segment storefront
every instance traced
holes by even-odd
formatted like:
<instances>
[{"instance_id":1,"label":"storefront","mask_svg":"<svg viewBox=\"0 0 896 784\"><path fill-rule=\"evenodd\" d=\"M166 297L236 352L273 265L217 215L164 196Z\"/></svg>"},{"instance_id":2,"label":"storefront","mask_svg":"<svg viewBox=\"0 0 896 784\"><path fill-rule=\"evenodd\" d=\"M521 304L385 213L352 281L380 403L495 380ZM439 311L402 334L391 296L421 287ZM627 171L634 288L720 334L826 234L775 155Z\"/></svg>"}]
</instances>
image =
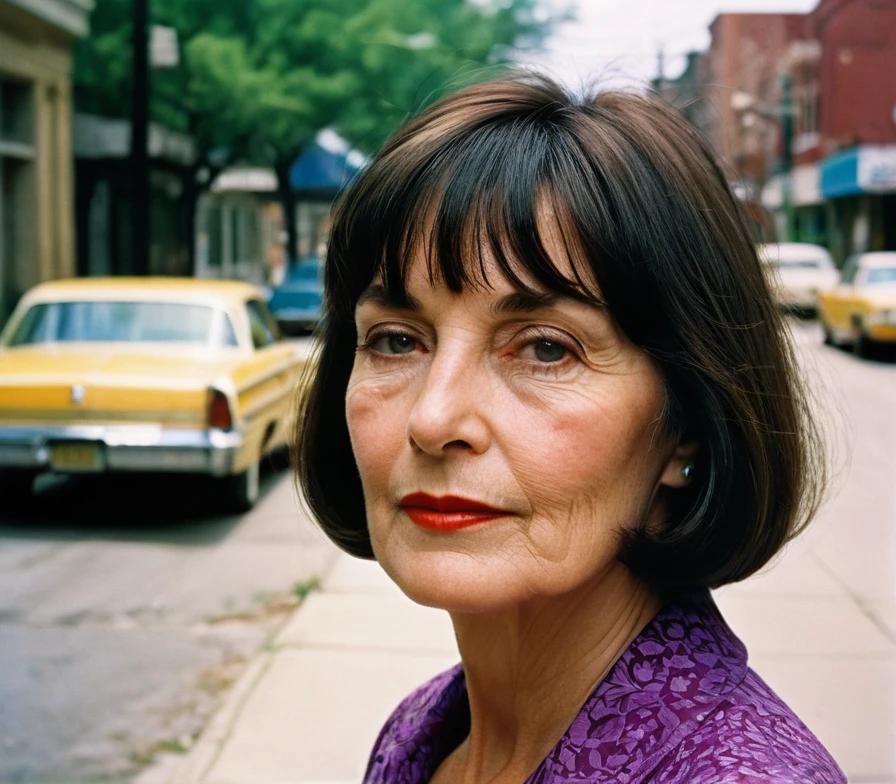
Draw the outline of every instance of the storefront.
<instances>
[{"instance_id":1,"label":"storefront","mask_svg":"<svg viewBox=\"0 0 896 784\"><path fill-rule=\"evenodd\" d=\"M833 254L839 261L852 253L880 250L896 250L896 145L863 145L836 154L823 161L820 166L821 193L827 204L830 245Z\"/></svg>"},{"instance_id":2,"label":"storefront","mask_svg":"<svg viewBox=\"0 0 896 784\"><path fill-rule=\"evenodd\" d=\"M239 279L265 284L279 282L283 278L282 224L281 209L276 197L277 182L273 171L261 168L235 167L218 174L209 191L200 198L196 220L196 276L205 278L214 277Z\"/></svg>"},{"instance_id":3,"label":"storefront","mask_svg":"<svg viewBox=\"0 0 896 784\"><path fill-rule=\"evenodd\" d=\"M87 18L93 0L0 0L0 324L4 321L22 292L39 281L74 274L73 188L71 142L71 84L72 50L76 37L87 32Z\"/></svg>"}]
</instances>

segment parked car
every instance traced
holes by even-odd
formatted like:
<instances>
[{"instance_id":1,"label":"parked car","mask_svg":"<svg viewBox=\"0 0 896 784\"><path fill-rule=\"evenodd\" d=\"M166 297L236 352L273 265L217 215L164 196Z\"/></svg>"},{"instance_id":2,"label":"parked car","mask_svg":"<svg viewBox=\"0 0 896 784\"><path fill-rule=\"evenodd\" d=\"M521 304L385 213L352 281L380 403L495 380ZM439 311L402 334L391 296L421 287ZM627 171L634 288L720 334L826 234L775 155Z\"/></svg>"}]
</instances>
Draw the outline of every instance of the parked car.
<instances>
[{"instance_id":1,"label":"parked car","mask_svg":"<svg viewBox=\"0 0 896 784\"><path fill-rule=\"evenodd\" d=\"M774 294L779 305L783 308L801 312L814 313L817 308L817 298L819 293L830 290L837 285L838 275L829 252L823 247L807 243L771 243L759 245L758 252L761 260L767 265Z\"/></svg>"},{"instance_id":2,"label":"parked car","mask_svg":"<svg viewBox=\"0 0 896 784\"><path fill-rule=\"evenodd\" d=\"M92 278L39 284L21 299L0 337L0 499L14 492L29 493L36 475L47 470L67 474L115 471L190 472L215 477L229 508L237 512L251 508L259 494L259 461L287 443L294 419L294 402L304 359L300 345L282 339L259 288L242 282L167 278Z\"/></svg>"},{"instance_id":3,"label":"parked car","mask_svg":"<svg viewBox=\"0 0 896 784\"><path fill-rule=\"evenodd\" d=\"M300 334L313 330L322 315L323 287L319 260L315 257L309 257L290 266L282 283L271 290L268 300L269 308L283 331L288 334Z\"/></svg>"},{"instance_id":4,"label":"parked car","mask_svg":"<svg viewBox=\"0 0 896 784\"><path fill-rule=\"evenodd\" d=\"M863 253L849 257L844 265L840 284L834 289L819 296L819 312L826 343L834 345L851 345L856 353L861 356L867 355L876 343L896 343L896 251Z\"/></svg>"}]
</instances>

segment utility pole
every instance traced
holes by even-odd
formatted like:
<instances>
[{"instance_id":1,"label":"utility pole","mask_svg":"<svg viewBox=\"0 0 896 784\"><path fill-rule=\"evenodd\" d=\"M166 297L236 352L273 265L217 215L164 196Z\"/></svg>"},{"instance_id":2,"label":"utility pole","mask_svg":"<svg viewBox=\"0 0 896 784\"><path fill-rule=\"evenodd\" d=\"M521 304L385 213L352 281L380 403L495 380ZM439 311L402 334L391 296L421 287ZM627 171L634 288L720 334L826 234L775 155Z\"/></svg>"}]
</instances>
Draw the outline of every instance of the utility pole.
<instances>
[{"instance_id":1,"label":"utility pole","mask_svg":"<svg viewBox=\"0 0 896 784\"><path fill-rule=\"evenodd\" d=\"M785 240L789 241L793 240L794 222L792 193L793 143L793 131L794 109L792 105L792 86L790 74L784 71L781 78L781 97L780 118L782 138L782 154L781 158L782 178L782 198L785 221Z\"/></svg>"},{"instance_id":2,"label":"utility pole","mask_svg":"<svg viewBox=\"0 0 896 784\"><path fill-rule=\"evenodd\" d=\"M150 271L150 198L148 144L149 98L148 27L148 0L132 0L132 46L133 68L130 154L132 199L131 204L131 250L133 262L132 271L138 275L148 275Z\"/></svg>"}]
</instances>

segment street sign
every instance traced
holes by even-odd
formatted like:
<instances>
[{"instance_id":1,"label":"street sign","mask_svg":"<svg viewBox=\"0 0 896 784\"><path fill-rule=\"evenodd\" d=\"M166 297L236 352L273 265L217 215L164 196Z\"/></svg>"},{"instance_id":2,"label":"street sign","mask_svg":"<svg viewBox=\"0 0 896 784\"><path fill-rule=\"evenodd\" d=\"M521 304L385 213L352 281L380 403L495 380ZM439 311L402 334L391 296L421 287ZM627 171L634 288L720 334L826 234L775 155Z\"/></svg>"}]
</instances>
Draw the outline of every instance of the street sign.
<instances>
[{"instance_id":1,"label":"street sign","mask_svg":"<svg viewBox=\"0 0 896 784\"><path fill-rule=\"evenodd\" d=\"M152 67L176 67L179 63L179 52L177 32L175 28L156 25L152 25L150 35L150 59Z\"/></svg>"}]
</instances>

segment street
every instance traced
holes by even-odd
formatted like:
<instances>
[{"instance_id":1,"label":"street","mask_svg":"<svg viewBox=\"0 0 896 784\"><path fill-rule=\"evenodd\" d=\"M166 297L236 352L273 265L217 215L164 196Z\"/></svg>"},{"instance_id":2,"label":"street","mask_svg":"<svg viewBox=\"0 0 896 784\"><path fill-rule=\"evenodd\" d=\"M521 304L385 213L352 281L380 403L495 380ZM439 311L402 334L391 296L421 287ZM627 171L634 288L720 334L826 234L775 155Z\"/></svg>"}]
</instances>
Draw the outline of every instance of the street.
<instances>
[{"instance_id":1,"label":"street","mask_svg":"<svg viewBox=\"0 0 896 784\"><path fill-rule=\"evenodd\" d=\"M29 512L0 525L0 744L0 782L74 782L125 780L157 753L185 750L219 703L222 694L293 608L294 587L326 573L336 553L300 511L288 472L267 472L259 505L243 518L204 516L203 509L211 500L188 482L86 480L44 483ZM896 498L893 448L896 438L896 360L865 360L823 345L817 323L794 321L792 325L803 368L809 375L833 450L830 497L808 532L789 547L779 567L717 593L719 605L751 651L751 663L824 740L854 782L896 782L896 761L891 740L896 727ZM793 618L799 620L799 650L793 648ZM284 738L295 737L293 727L278 727Z\"/></svg>"},{"instance_id":2,"label":"street","mask_svg":"<svg viewBox=\"0 0 896 784\"><path fill-rule=\"evenodd\" d=\"M14 518L0 514L0 742L0 782L73 782L126 781L159 752L186 749L220 701L221 694L296 603L295 591L327 570L334 552L298 509L289 473L281 470L264 475L261 502L243 518L208 516L202 511L214 501L207 489L187 480L86 478L38 484L39 493L26 512Z\"/></svg>"}]
</instances>

